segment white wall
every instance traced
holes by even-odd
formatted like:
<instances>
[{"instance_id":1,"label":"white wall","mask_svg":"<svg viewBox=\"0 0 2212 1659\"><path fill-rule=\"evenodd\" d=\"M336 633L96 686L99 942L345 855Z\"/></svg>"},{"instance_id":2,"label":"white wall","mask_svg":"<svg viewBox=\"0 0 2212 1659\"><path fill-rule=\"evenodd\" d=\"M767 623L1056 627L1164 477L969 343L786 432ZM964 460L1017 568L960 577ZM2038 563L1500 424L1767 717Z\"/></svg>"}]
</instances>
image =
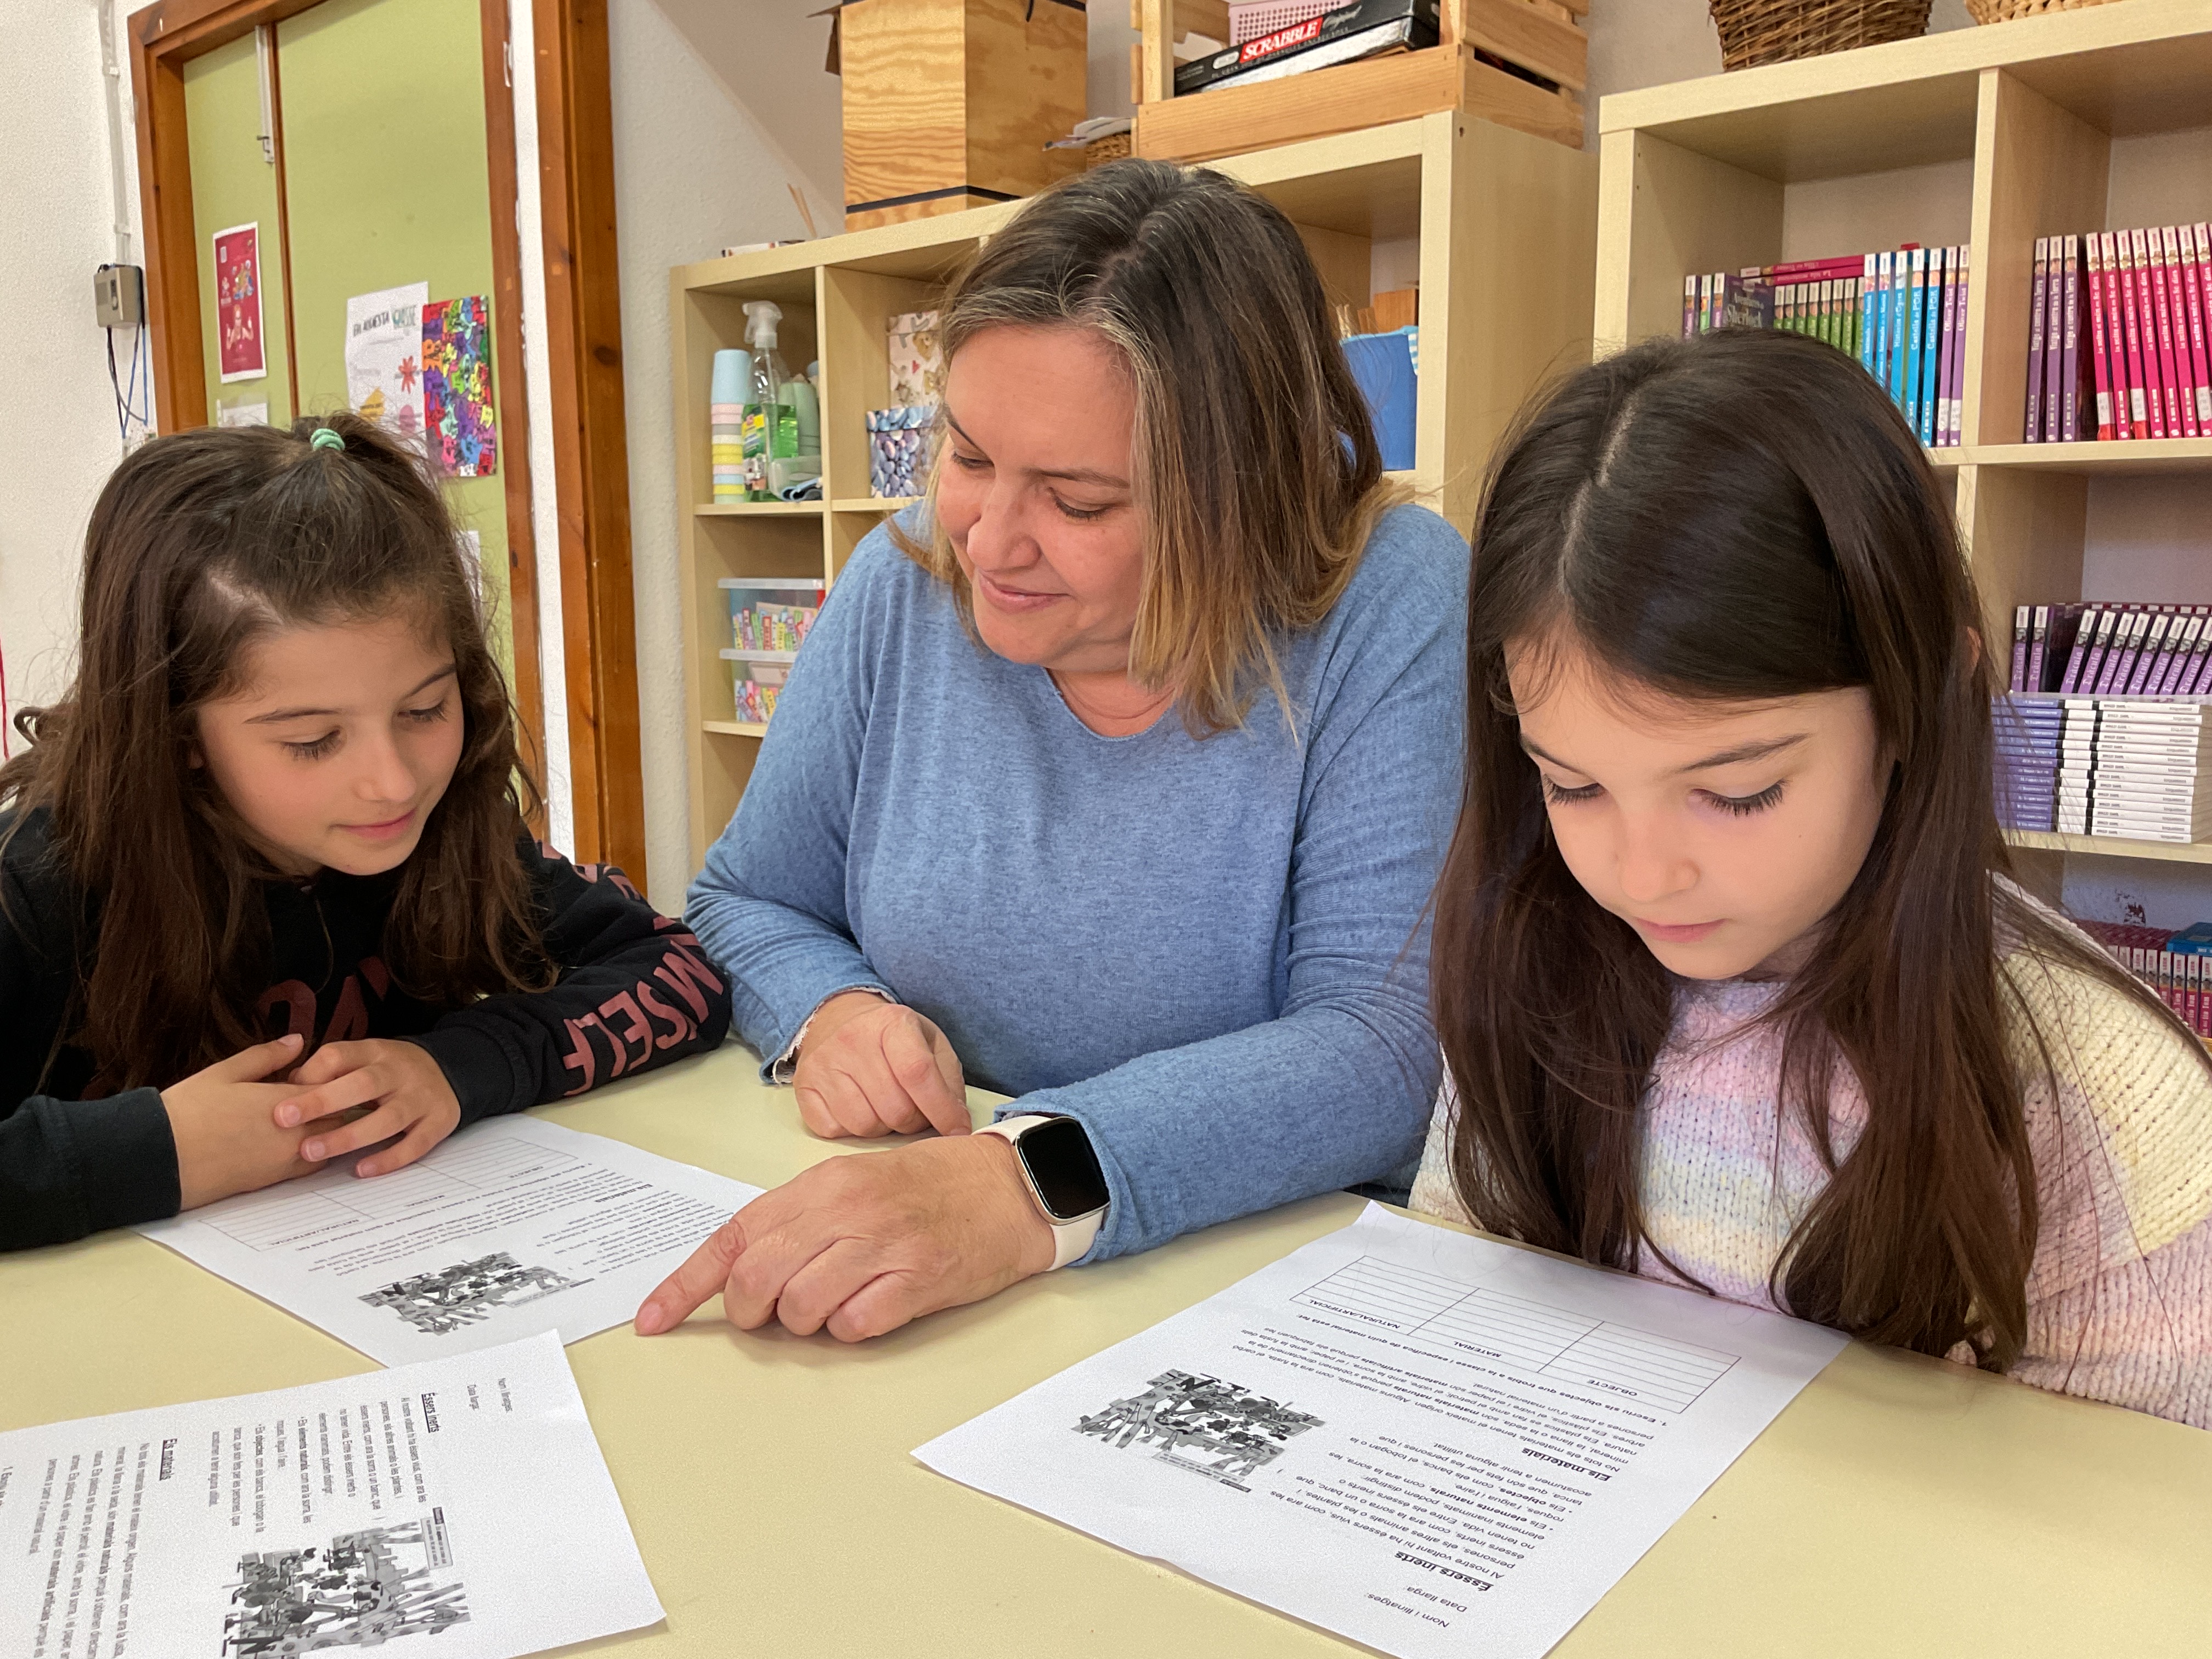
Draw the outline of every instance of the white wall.
<instances>
[{"instance_id":1,"label":"white wall","mask_svg":"<svg viewBox=\"0 0 2212 1659\"><path fill-rule=\"evenodd\" d=\"M70 671L82 533L91 505L122 452L106 365L105 334L93 323L93 269L115 260L108 133L103 98L98 5L92 0L0 0L0 317L6 318L9 348L0 405L0 642L9 710L51 698L64 688Z\"/></svg>"},{"instance_id":2,"label":"white wall","mask_svg":"<svg viewBox=\"0 0 2212 1659\"><path fill-rule=\"evenodd\" d=\"M726 246L805 234L788 186L797 185L824 231L842 228L832 166L829 194L816 181L822 157L817 142L813 168L803 170L715 71L700 45L672 21L677 7L694 27L707 27L741 9L692 6L690 0L614 0L610 18L623 335L649 896L665 911L679 909L690 860L681 626L668 286L670 267L714 256ZM805 28L814 45L799 70L828 85L834 147L836 81L822 70L819 22ZM726 61L738 55L738 42L709 33L705 42Z\"/></svg>"}]
</instances>

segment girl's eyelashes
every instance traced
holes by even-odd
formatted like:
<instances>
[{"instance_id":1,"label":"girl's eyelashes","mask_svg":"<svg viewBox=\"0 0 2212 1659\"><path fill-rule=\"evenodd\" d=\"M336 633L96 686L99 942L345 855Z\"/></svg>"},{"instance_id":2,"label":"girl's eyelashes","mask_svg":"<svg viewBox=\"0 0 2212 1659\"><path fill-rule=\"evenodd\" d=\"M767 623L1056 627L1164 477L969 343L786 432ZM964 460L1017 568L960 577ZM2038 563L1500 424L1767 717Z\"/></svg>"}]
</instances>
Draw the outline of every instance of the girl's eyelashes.
<instances>
[{"instance_id":1,"label":"girl's eyelashes","mask_svg":"<svg viewBox=\"0 0 2212 1659\"><path fill-rule=\"evenodd\" d=\"M447 719L449 710L448 699L442 698L434 705L403 711L403 718L422 724L432 723Z\"/></svg>"},{"instance_id":2,"label":"girl's eyelashes","mask_svg":"<svg viewBox=\"0 0 2212 1659\"><path fill-rule=\"evenodd\" d=\"M1565 805L1588 801L1602 793L1602 787L1595 783L1571 788L1560 786L1540 773L1540 778L1546 800L1552 805Z\"/></svg>"},{"instance_id":3,"label":"girl's eyelashes","mask_svg":"<svg viewBox=\"0 0 2212 1659\"><path fill-rule=\"evenodd\" d=\"M1752 796L1733 798L1708 793L1707 799L1722 811L1735 816L1747 816L1771 809L1779 803L1784 793L1784 783L1780 781Z\"/></svg>"},{"instance_id":4,"label":"girl's eyelashes","mask_svg":"<svg viewBox=\"0 0 2212 1659\"><path fill-rule=\"evenodd\" d=\"M320 759L333 751L338 743L338 732L334 730L321 738L306 742L285 742L284 748L296 757L304 760Z\"/></svg>"},{"instance_id":5,"label":"girl's eyelashes","mask_svg":"<svg viewBox=\"0 0 2212 1659\"><path fill-rule=\"evenodd\" d=\"M956 448L950 452L951 459L956 465L965 471L976 471L988 469L990 463L986 458L965 454Z\"/></svg>"}]
</instances>

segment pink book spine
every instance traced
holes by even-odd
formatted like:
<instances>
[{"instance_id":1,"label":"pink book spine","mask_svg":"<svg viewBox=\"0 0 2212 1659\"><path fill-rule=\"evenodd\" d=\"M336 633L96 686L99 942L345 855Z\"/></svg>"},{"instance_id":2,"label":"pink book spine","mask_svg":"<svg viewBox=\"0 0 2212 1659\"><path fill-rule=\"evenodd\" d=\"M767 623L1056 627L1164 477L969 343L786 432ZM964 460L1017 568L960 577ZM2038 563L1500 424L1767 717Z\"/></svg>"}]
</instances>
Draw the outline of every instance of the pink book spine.
<instances>
[{"instance_id":1,"label":"pink book spine","mask_svg":"<svg viewBox=\"0 0 2212 1659\"><path fill-rule=\"evenodd\" d=\"M2212 378L2209 380L2201 281L2197 258L2194 227L2184 225L2168 231L2169 255L2175 286L2177 356L2186 353L2187 363L2181 378L2188 384L2185 400L2186 418L2193 421L2192 435L2212 435Z\"/></svg>"},{"instance_id":2,"label":"pink book spine","mask_svg":"<svg viewBox=\"0 0 2212 1659\"><path fill-rule=\"evenodd\" d=\"M2126 440L2132 437L2125 359L2125 339L2119 291L2117 240L2108 232L2098 234L2101 267L2101 288L2107 331L2108 363L2115 440Z\"/></svg>"},{"instance_id":3,"label":"pink book spine","mask_svg":"<svg viewBox=\"0 0 2212 1659\"><path fill-rule=\"evenodd\" d=\"M2060 385L2059 441L2071 443L2080 440L2080 400L2079 305L2081 268L2079 235L2065 236L2063 258L2063 283L2062 300L2062 344L2060 356Z\"/></svg>"},{"instance_id":4,"label":"pink book spine","mask_svg":"<svg viewBox=\"0 0 2212 1659\"><path fill-rule=\"evenodd\" d=\"M2025 441L2041 442L2044 386L2044 356L2049 238L2039 238L2035 243L2032 277L2032 295L2027 368L2027 383L2024 429Z\"/></svg>"},{"instance_id":5,"label":"pink book spine","mask_svg":"<svg viewBox=\"0 0 2212 1659\"><path fill-rule=\"evenodd\" d=\"M2144 367L2142 320L2139 311L2134 242L2128 232L2115 233L2115 241L2119 252L2118 279L2122 301L2120 313L2124 337L2129 422L2134 437L2143 440L2151 436L2149 397Z\"/></svg>"},{"instance_id":6,"label":"pink book spine","mask_svg":"<svg viewBox=\"0 0 2212 1659\"><path fill-rule=\"evenodd\" d=\"M2172 273L2167 254L2166 228L2152 228L2146 233L2148 245L2153 299L2157 321L2162 398L2169 437L2191 435L2181 410L2185 390L2174 348L2176 311L2172 300Z\"/></svg>"},{"instance_id":7,"label":"pink book spine","mask_svg":"<svg viewBox=\"0 0 2212 1659\"><path fill-rule=\"evenodd\" d=\"M2085 237L2086 296L2089 319L2095 402L2095 436L2100 441L2112 441L2115 435L2109 356L2109 342L2105 301L2103 237L2094 233Z\"/></svg>"},{"instance_id":8,"label":"pink book spine","mask_svg":"<svg viewBox=\"0 0 2212 1659\"><path fill-rule=\"evenodd\" d=\"M1962 244L1957 251L1957 325L1949 345L1952 365L1952 428L1954 445L1963 443L1964 345L1971 289L1970 246Z\"/></svg>"},{"instance_id":9,"label":"pink book spine","mask_svg":"<svg viewBox=\"0 0 2212 1659\"><path fill-rule=\"evenodd\" d=\"M2164 387L2160 374L2156 316L2148 237L2141 228L2129 232L2132 255L2132 283L2136 292L2142 344L2143 387L2148 415L2148 437L2160 439L2172 435L2165 421Z\"/></svg>"},{"instance_id":10,"label":"pink book spine","mask_svg":"<svg viewBox=\"0 0 2212 1659\"><path fill-rule=\"evenodd\" d=\"M2192 375L2200 433L2212 436L2212 271L2206 270L2206 225L2180 227L2179 231L2183 291L2191 341Z\"/></svg>"},{"instance_id":11,"label":"pink book spine","mask_svg":"<svg viewBox=\"0 0 2212 1659\"><path fill-rule=\"evenodd\" d=\"M1951 340L1955 326L1958 302L1957 248L1945 250L1943 283L1942 288L1936 343L1936 404L1933 425L1933 447L1948 447L1958 441L1951 426L1952 395Z\"/></svg>"}]
</instances>

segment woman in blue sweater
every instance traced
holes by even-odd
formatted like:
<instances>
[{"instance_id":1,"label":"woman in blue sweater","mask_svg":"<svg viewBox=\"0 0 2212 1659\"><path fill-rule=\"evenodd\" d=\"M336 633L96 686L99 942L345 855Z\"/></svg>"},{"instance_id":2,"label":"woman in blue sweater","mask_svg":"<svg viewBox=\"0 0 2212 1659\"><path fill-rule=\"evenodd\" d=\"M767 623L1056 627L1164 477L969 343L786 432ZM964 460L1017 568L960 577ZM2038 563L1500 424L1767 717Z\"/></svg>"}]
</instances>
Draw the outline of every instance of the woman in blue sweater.
<instances>
[{"instance_id":1,"label":"woman in blue sweater","mask_svg":"<svg viewBox=\"0 0 2212 1659\"><path fill-rule=\"evenodd\" d=\"M862 1338L1051 1267L1147 1249L1187 1231L1351 1183L1400 1178L1417 1153L1437 1078L1421 918L1456 803L1467 547L1434 514L1397 502L1297 232L1272 204L1214 173L1131 160L1097 169L1042 196L985 246L945 302L945 425L931 497L857 549L797 662L740 807L690 893L686 917L732 980L735 1025L821 1136L941 1132L875 1158L829 1160L742 1211L640 1310L641 1331L665 1330L719 1291L732 1322ZM989 1133L969 1136L963 1081L1015 1097Z\"/></svg>"}]
</instances>

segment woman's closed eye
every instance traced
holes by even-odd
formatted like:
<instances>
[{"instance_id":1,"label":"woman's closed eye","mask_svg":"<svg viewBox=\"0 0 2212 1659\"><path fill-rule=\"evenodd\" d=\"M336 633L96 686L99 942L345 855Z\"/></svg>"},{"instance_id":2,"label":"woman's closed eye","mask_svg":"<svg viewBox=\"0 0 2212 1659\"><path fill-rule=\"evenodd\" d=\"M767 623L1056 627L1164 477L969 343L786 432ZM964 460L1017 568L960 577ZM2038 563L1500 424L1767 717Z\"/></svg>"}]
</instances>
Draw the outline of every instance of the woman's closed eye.
<instances>
[{"instance_id":1,"label":"woman's closed eye","mask_svg":"<svg viewBox=\"0 0 2212 1659\"><path fill-rule=\"evenodd\" d=\"M1097 520L1111 509L1110 505L1094 507L1085 507L1068 501L1055 495L1052 498L1058 510L1069 520L1079 522Z\"/></svg>"}]
</instances>

